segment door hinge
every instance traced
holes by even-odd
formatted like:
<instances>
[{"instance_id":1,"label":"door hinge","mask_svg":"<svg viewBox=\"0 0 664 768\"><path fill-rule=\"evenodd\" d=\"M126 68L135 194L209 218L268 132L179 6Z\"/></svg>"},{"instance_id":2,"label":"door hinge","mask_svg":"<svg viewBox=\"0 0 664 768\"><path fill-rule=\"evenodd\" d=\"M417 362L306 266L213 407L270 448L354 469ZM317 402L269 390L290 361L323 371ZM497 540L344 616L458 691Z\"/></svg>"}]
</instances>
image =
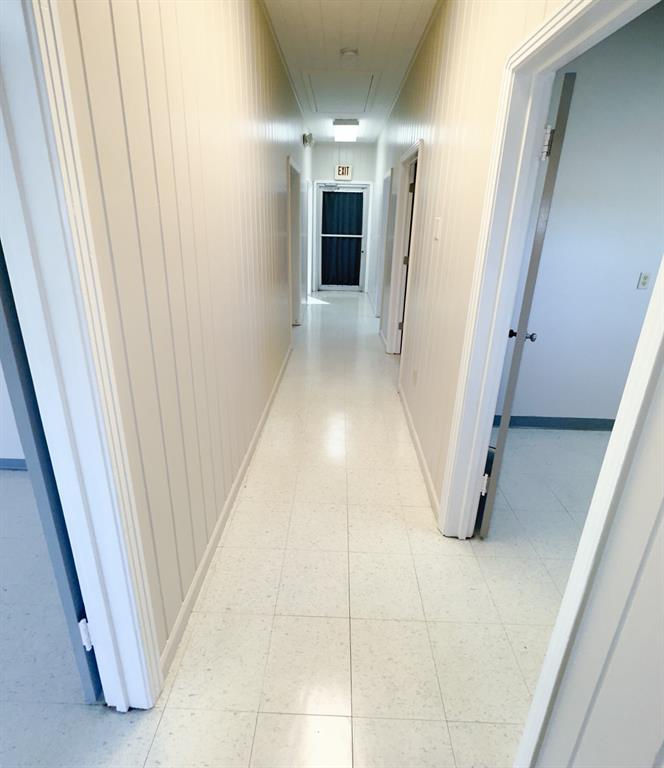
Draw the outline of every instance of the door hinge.
<instances>
[{"instance_id":1,"label":"door hinge","mask_svg":"<svg viewBox=\"0 0 664 768\"><path fill-rule=\"evenodd\" d=\"M411 182L409 185L409 191L410 193L414 193L415 189L415 182Z\"/></svg>"},{"instance_id":2,"label":"door hinge","mask_svg":"<svg viewBox=\"0 0 664 768\"><path fill-rule=\"evenodd\" d=\"M488 489L490 477L488 473L485 473L482 478L482 482L480 492L480 496L486 496L488 492Z\"/></svg>"},{"instance_id":3,"label":"door hinge","mask_svg":"<svg viewBox=\"0 0 664 768\"><path fill-rule=\"evenodd\" d=\"M403 261L403 265L406 265L406 267L409 263L409 256L404 256Z\"/></svg>"},{"instance_id":4,"label":"door hinge","mask_svg":"<svg viewBox=\"0 0 664 768\"><path fill-rule=\"evenodd\" d=\"M93 645L89 625L87 619L83 617L78 624L83 646L87 652L92 651Z\"/></svg>"},{"instance_id":5,"label":"door hinge","mask_svg":"<svg viewBox=\"0 0 664 768\"><path fill-rule=\"evenodd\" d=\"M398 325L398 330L403 330L403 322L399 322Z\"/></svg>"},{"instance_id":6,"label":"door hinge","mask_svg":"<svg viewBox=\"0 0 664 768\"><path fill-rule=\"evenodd\" d=\"M544 160L550 156L552 148L555 132L555 128L551 126L547 126L545 130L543 144L541 149L540 158L542 160Z\"/></svg>"}]
</instances>

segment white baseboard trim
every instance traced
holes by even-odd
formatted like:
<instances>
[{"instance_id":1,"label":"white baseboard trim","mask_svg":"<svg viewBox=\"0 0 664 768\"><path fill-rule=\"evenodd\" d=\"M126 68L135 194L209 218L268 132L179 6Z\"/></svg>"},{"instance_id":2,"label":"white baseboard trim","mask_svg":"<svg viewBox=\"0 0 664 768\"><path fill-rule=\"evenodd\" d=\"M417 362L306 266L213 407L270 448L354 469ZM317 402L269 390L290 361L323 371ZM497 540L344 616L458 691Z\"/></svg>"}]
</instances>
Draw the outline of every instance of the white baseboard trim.
<instances>
[{"instance_id":1,"label":"white baseboard trim","mask_svg":"<svg viewBox=\"0 0 664 768\"><path fill-rule=\"evenodd\" d=\"M290 357L293 347L289 346L265 406L223 508L180 609L174 625L161 656L161 666L164 679L169 671L186 626L208 570L213 556L232 510L264 426Z\"/></svg>"},{"instance_id":2,"label":"white baseboard trim","mask_svg":"<svg viewBox=\"0 0 664 768\"><path fill-rule=\"evenodd\" d=\"M370 291L366 290L366 293L372 310L376 318L380 317L380 315L377 310L376 302L374 300Z\"/></svg>"},{"instance_id":3,"label":"white baseboard trim","mask_svg":"<svg viewBox=\"0 0 664 768\"><path fill-rule=\"evenodd\" d=\"M408 427L416 452L420 468L422 472L430 502L437 522L439 519L440 498L436 495L435 486L432 480L424 455L420 441L414 425L411 413L406 400L401 390L399 390L399 395L404 411Z\"/></svg>"}]
</instances>

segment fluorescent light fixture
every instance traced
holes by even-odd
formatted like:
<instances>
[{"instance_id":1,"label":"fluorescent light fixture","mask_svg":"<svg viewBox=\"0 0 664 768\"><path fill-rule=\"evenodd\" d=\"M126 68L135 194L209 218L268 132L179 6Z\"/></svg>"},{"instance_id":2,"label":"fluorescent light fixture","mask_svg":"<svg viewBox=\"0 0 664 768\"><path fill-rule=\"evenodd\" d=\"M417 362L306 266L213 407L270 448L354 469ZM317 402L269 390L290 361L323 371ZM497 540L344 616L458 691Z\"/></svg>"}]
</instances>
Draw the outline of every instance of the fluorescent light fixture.
<instances>
[{"instance_id":1,"label":"fluorescent light fixture","mask_svg":"<svg viewBox=\"0 0 664 768\"><path fill-rule=\"evenodd\" d=\"M359 131L359 121L356 119L334 119L333 124L335 142L356 142Z\"/></svg>"}]
</instances>

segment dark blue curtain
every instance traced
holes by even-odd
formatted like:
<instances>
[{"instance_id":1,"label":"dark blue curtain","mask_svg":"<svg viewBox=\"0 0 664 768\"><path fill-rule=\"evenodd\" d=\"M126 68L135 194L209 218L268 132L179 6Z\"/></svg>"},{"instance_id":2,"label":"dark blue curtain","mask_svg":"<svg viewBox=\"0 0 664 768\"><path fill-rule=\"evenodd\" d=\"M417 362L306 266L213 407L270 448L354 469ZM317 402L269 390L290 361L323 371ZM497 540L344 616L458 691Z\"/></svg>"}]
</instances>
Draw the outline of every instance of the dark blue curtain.
<instances>
[{"instance_id":1,"label":"dark blue curtain","mask_svg":"<svg viewBox=\"0 0 664 768\"><path fill-rule=\"evenodd\" d=\"M322 234L345 234L362 235L363 198L363 193L341 192L333 192L323 191Z\"/></svg>"},{"instance_id":2,"label":"dark blue curtain","mask_svg":"<svg viewBox=\"0 0 664 768\"><path fill-rule=\"evenodd\" d=\"M352 286L359 285L362 238L322 237L322 285L347 285Z\"/></svg>"},{"instance_id":3,"label":"dark blue curtain","mask_svg":"<svg viewBox=\"0 0 664 768\"><path fill-rule=\"evenodd\" d=\"M362 237L322 237L321 256L321 281L323 285L359 285L362 241ZM323 195L322 234L337 235L362 235L363 193L329 192L325 191Z\"/></svg>"}]
</instances>

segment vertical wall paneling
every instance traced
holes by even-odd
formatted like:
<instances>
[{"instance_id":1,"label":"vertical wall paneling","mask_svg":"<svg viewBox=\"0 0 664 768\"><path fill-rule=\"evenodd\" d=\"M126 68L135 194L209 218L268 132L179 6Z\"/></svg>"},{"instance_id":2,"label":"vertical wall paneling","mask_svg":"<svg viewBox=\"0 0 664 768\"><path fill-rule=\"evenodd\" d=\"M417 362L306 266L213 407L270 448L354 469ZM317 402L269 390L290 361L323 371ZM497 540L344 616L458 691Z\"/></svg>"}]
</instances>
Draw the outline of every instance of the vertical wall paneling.
<instances>
[{"instance_id":1,"label":"vertical wall paneling","mask_svg":"<svg viewBox=\"0 0 664 768\"><path fill-rule=\"evenodd\" d=\"M137 514L161 657L166 666L238 487L252 444L290 348L286 203L286 157L291 154L301 166L301 115L259 2L162 0L158 2L41 0L37 7L53 28L62 75L62 108L77 140L71 158L81 182L79 191L70 186L68 202L73 219L87 218L90 237L77 239L85 263L91 263L100 287L99 323L105 323L126 452L125 464Z\"/></svg>"},{"instance_id":2,"label":"vertical wall paneling","mask_svg":"<svg viewBox=\"0 0 664 768\"><path fill-rule=\"evenodd\" d=\"M412 242L401 371L401 392L410 415L436 498L441 488L457 391L457 377L468 316L468 307L478 245L478 237L498 113L500 90L505 65L514 48L545 19L546 5L519 0L496 0L471 3L442 2L434 16L388 121L377 143L375 191L380 195L382 180L390 168L398 168L400 155L420 138L425 144L418 170L419 223ZM433 240L435 218L440 218L440 240Z\"/></svg>"}]
</instances>

